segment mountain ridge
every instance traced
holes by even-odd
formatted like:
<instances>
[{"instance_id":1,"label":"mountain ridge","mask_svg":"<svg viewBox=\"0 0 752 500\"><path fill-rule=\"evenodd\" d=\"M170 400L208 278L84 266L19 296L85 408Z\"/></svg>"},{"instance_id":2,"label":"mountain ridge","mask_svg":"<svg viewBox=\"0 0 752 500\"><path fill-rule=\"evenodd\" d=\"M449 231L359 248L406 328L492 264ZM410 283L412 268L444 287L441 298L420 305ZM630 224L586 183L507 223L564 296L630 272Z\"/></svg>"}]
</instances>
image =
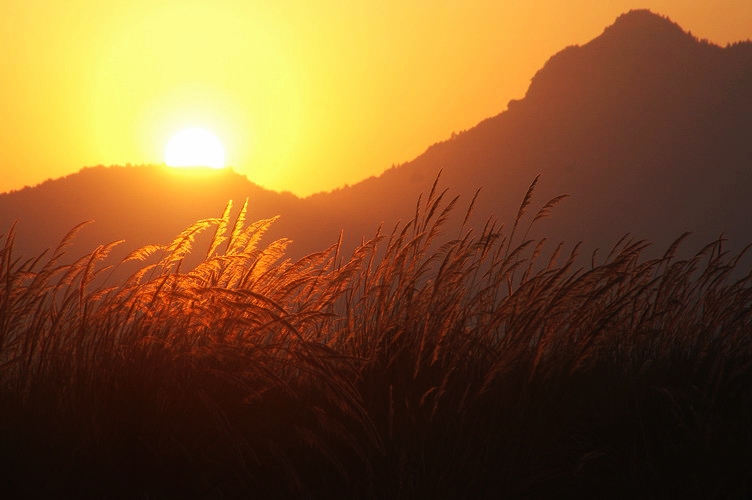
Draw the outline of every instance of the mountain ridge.
<instances>
[{"instance_id":1,"label":"mountain ridge","mask_svg":"<svg viewBox=\"0 0 752 500\"><path fill-rule=\"evenodd\" d=\"M699 186L685 186L702 177L698 171L717 161L728 166L723 171L735 170L747 185L750 171L742 166L752 158L749 138L752 127L752 43L745 42L724 48L700 41L682 31L676 34L677 26L666 18L639 10L620 17L598 37L582 46L574 46L556 54L534 75L525 98L510 105L508 109L450 140L432 145L424 154L409 163L411 171L402 175L403 184L414 178L426 182L443 167L448 186L460 185L463 177L495 181L477 183L489 189L493 186L519 198L536 173L543 173L542 182L544 199L565 192L574 195L562 208L581 200L585 190L592 196L602 186L643 182L643 187L632 185L631 196L651 194L652 199L645 209L658 208L658 191L670 182L665 175L649 170L664 161L678 177L680 163L684 161L689 173L679 180L684 193L695 194ZM609 39L620 33L640 36L638 19L647 19L651 31L667 31L677 43L668 48L659 43L653 56L643 59L614 57ZM499 215L507 221L514 216L515 203L505 203ZM669 229L677 235L694 227L684 221ZM624 223L624 232L641 229L634 217ZM599 228L573 235L575 240L588 239ZM716 189L727 188L736 181L730 179L712 186ZM600 244L619 239L613 230ZM678 212L681 199L675 198L670 209ZM637 44L629 38L615 49ZM655 239L655 229L639 235ZM641 211L639 204L631 203L630 210ZM708 228L703 228L701 237L709 237ZM494 168L506 171L493 177ZM611 169L612 158L621 164ZM607 203L609 196L601 196L600 203ZM577 175L577 184L566 178ZM372 177L363 183L377 183ZM462 194L472 196L472 188ZM670 236L659 243L667 245ZM630 30L618 28L629 24ZM599 221L600 229L608 223ZM448 175L455 166L453 178Z\"/></svg>"},{"instance_id":2,"label":"mountain ridge","mask_svg":"<svg viewBox=\"0 0 752 500\"><path fill-rule=\"evenodd\" d=\"M129 213L127 197L143 199L152 215L141 215L141 224L155 224L154 231L173 231L160 236L162 241L197 219L218 216L229 197L239 204L250 195L250 219L282 214L271 235L294 239L293 255L300 256L333 244L344 230L344 241L349 249L384 223L385 230L412 217L419 194L427 192L441 171L440 189L446 187L468 204L477 189L481 188L471 225L481 227L490 215L511 223L525 191L537 174L543 174L534 197L541 204L560 193L572 196L553 212L553 222L545 221L530 235L571 242L584 241L591 247L607 248L627 232L654 242L658 248L665 247L685 230L695 232L698 245L725 233L741 245L752 239L752 223L744 219L749 207L744 191L752 182L752 42L743 42L723 47L699 40L665 17L641 9L621 15L597 37L582 46L570 46L552 56L533 77L524 99L510 101L506 110L484 120L471 129L433 145L411 161L345 188L301 198L264 190L239 174L228 174L220 196L208 193L207 185L194 186L186 193L175 192L162 204L150 198L145 187L134 185L105 203L114 212L116 199L124 204L123 214ZM64 217L65 194L53 204L36 195L36 205L45 205L47 214L26 207L27 225L68 228L82 221ZM36 187L20 195L0 194L0 230L8 225L9 214L24 215L23 203L14 209L8 199L30 198ZM135 233L139 224L110 217L109 222ZM153 218L169 205L170 224L157 224ZM127 183L113 181L98 191L122 191ZM165 189L170 183L161 178L140 181ZM78 193L72 199L97 196Z\"/></svg>"}]
</instances>

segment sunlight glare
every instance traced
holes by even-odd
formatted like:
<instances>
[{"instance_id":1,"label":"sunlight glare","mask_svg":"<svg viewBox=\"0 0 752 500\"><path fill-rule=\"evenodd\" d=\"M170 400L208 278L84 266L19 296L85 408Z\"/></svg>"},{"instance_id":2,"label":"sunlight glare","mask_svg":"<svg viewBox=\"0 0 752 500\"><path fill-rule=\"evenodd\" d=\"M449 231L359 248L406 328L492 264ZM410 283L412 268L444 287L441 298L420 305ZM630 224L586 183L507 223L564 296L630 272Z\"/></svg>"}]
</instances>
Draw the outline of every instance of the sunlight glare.
<instances>
[{"instance_id":1,"label":"sunlight glare","mask_svg":"<svg viewBox=\"0 0 752 500\"><path fill-rule=\"evenodd\" d=\"M216 169L225 168L225 154L223 146L217 137L208 130L200 128L187 128L176 133L169 141L166 147L164 155L165 164L171 167L208 167Z\"/></svg>"}]
</instances>

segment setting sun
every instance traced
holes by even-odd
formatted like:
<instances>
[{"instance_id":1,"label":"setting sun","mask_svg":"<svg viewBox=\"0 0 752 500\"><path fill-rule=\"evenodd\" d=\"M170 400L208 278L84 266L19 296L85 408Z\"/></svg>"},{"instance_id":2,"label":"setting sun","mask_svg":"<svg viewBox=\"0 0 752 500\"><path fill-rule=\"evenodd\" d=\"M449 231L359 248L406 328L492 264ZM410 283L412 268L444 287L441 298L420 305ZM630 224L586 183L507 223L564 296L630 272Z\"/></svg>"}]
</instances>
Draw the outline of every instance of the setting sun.
<instances>
[{"instance_id":1,"label":"setting sun","mask_svg":"<svg viewBox=\"0 0 752 500\"><path fill-rule=\"evenodd\" d=\"M225 153L222 144L214 134L207 130L200 128L186 128L173 135L166 147L164 157L165 163L172 167L194 167L198 166L219 169L225 167Z\"/></svg>"},{"instance_id":2,"label":"setting sun","mask_svg":"<svg viewBox=\"0 0 752 500\"><path fill-rule=\"evenodd\" d=\"M0 18L0 166L0 498L194 497L199 498L602 498L752 498L752 219L749 215L752 180L752 0L384 1L6 0Z\"/></svg>"}]
</instances>

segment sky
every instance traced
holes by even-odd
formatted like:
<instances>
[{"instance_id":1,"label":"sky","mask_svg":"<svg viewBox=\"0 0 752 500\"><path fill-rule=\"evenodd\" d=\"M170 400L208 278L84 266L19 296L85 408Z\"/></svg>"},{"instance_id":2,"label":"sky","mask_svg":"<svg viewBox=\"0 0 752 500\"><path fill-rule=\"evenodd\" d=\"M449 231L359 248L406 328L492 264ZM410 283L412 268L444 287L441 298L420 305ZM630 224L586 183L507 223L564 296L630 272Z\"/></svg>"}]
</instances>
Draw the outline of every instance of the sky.
<instances>
[{"instance_id":1,"label":"sky","mask_svg":"<svg viewBox=\"0 0 752 500\"><path fill-rule=\"evenodd\" d=\"M363 1L133 0L112 3L99 0L29 0L3 3L0 30L3 62L0 69L0 192L18 189L96 165L162 163L169 138L184 127L202 127L212 131L224 145L228 165L262 187L304 196L354 183L417 157L428 147L505 110L508 100L522 98L532 77L552 55L569 45L586 43L630 9L645 8L669 17L697 37L721 44L752 38L752 2L739 0L672 0L635 2L626 0L462 0Z\"/></svg>"}]
</instances>

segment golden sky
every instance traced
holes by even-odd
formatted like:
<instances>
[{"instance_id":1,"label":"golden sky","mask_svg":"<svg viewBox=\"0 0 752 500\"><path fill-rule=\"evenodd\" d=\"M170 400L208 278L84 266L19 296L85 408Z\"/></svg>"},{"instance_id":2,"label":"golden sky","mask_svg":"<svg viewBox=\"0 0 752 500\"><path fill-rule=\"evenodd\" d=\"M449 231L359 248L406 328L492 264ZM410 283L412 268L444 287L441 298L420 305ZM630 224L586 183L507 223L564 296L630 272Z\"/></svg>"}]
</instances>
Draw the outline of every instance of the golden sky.
<instances>
[{"instance_id":1,"label":"golden sky","mask_svg":"<svg viewBox=\"0 0 752 500\"><path fill-rule=\"evenodd\" d=\"M429 146L504 110L509 99L523 97L532 75L555 53L568 45L585 43L596 36L620 14L634 8L647 8L670 18L695 35L720 44L752 38L752 1L735 0L672 0L635 2L626 0L492 0L270 1L228 0L130 0L122 2L95 0L29 0L3 3L0 19L0 45L4 57L0 69L0 192L77 172L83 165L161 163L168 138L183 127L199 126L212 130L224 143L228 165L264 187L305 195L355 182L418 156Z\"/></svg>"}]
</instances>

